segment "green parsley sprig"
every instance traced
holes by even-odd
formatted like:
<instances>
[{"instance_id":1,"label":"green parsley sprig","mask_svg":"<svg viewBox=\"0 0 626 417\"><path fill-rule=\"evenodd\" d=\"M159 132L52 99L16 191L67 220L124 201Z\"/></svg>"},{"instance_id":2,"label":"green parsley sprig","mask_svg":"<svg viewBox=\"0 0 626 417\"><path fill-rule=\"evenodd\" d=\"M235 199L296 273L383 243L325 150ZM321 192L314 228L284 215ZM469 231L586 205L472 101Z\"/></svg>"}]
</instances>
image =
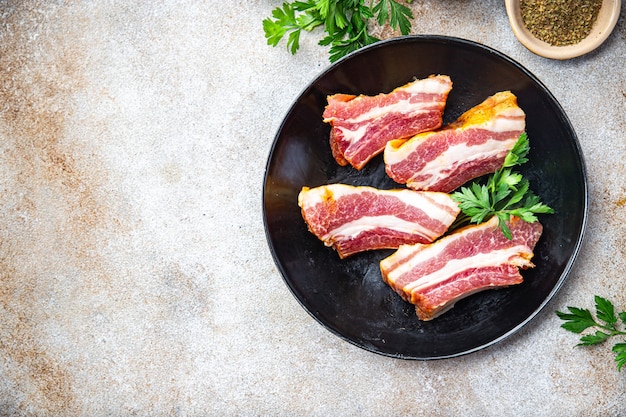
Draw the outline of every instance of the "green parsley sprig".
<instances>
[{"instance_id":1,"label":"green parsley sprig","mask_svg":"<svg viewBox=\"0 0 626 417\"><path fill-rule=\"evenodd\" d=\"M527 155L530 149L527 134L523 132L514 146L507 155L502 167L489 177L484 185L475 181L468 187L463 187L458 191L451 194L452 199L459 203L461 213L452 227L456 228L467 223L480 224L495 215L498 219L499 227L508 239L513 239L507 223L511 216L516 216L529 223L537 221L536 214L547 214L554 213L553 209L540 201L539 197L535 195L529 187L529 181L520 174L512 171L511 167L528 162Z\"/></svg>"},{"instance_id":2,"label":"green parsley sprig","mask_svg":"<svg viewBox=\"0 0 626 417\"><path fill-rule=\"evenodd\" d=\"M608 300L596 295L595 297L596 319L588 309L567 306L568 312L556 311L557 316L566 322L561 325L561 327L574 333L579 334L588 329L594 329L595 333L584 334L580 339L580 343L575 346L588 346L600 344L614 336L622 336L626 335L624 328L626 324L626 311L620 313L616 316L614 305ZM616 354L615 359L619 372L626 361L626 338L623 343L616 343L611 350Z\"/></svg>"},{"instance_id":3,"label":"green parsley sprig","mask_svg":"<svg viewBox=\"0 0 626 417\"><path fill-rule=\"evenodd\" d=\"M319 26L323 26L326 35L318 42L323 46L330 46L330 53L329 60L333 62L346 55L362 47L381 40L370 34L367 23L374 18L379 25L389 24L391 28L395 30L399 29L403 35L407 35L411 27L412 12L408 7L395 0L370 0L369 5L363 0L308 0L301 1L284 2L282 7L276 7L272 12L272 16L262 20L263 28L268 45L277 46L283 37L287 34L287 48L294 55L299 48L300 36L303 30L309 32ZM412 0L406 1L410 4Z\"/></svg>"}]
</instances>

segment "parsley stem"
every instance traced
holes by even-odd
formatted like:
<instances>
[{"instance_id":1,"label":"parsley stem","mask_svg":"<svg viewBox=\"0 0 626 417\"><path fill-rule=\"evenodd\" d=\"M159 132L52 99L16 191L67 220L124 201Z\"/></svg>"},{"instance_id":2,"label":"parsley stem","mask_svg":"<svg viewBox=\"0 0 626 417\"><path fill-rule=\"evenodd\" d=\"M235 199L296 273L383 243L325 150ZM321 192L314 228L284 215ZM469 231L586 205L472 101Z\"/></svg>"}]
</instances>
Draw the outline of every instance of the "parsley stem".
<instances>
[{"instance_id":1,"label":"parsley stem","mask_svg":"<svg viewBox=\"0 0 626 417\"><path fill-rule=\"evenodd\" d=\"M617 330L613 327L596 324L599 328L606 330L609 332L610 336L621 335L626 335L626 332Z\"/></svg>"}]
</instances>

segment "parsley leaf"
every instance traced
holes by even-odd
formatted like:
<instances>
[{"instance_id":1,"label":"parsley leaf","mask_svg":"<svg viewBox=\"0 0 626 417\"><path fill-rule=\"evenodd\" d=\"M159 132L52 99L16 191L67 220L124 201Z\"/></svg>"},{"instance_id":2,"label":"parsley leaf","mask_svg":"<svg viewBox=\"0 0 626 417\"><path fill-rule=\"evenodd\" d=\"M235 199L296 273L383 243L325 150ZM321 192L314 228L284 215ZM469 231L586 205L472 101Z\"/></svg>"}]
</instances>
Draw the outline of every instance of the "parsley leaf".
<instances>
[{"instance_id":1,"label":"parsley leaf","mask_svg":"<svg viewBox=\"0 0 626 417\"><path fill-rule=\"evenodd\" d=\"M395 0L380 0L366 4L366 0L308 0L287 2L272 11L272 17L264 19L262 23L268 45L276 47L287 34L287 48L292 54L296 53L300 46L300 36L303 30L309 32L319 26L323 26L325 35L318 43L323 46L329 46L329 60L333 62L355 50L380 40L369 33L368 24L370 19L374 19L380 25L389 24L392 29L399 30L403 35L407 35L410 31L413 14L409 8Z\"/></svg>"},{"instance_id":2,"label":"parsley leaf","mask_svg":"<svg viewBox=\"0 0 626 417\"><path fill-rule=\"evenodd\" d=\"M626 342L624 343L618 343L613 346L612 351L617 354L616 355L615 359L617 363L618 371L621 371L622 366L626 363Z\"/></svg>"},{"instance_id":3,"label":"parsley leaf","mask_svg":"<svg viewBox=\"0 0 626 417\"><path fill-rule=\"evenodd\" d=\"M594 334L585 335L580 338L581 342L579 345L582 346L588 346L598 344L603 342L611 336L610 334L599 331L595 331L597 332Z\"/></svg>"},{"instance_id":4,"label":"parsley leaf","mask_svg":"<svg viewBox=\"0 0 626 417\"><path fill-rule=\"evenodd\" d=\"M504 168L511 167L517 165L521 165L528 161L527 156L530 149L528 137L526 132L523 132L518 139L518 140L512 149L507 155L503 164Z\"/></svg>"},{"instance_id":5,"label":"parsley leaf","mask_svg":"<svg viewBox=\"0 0 626 417\"><path fill-rule=\"evenodd\" d=\"M537 214L552 214L554 210L541 202L539 198L530 189L529 181L520 174L510 168L528 162L527 155L530 149L527 135L524 131L520 136L514 146L507 155L501 168L487 178L486 183L482 185L474 181L469 187L465 186L451 195L452 199L458 202L461 213L451 228L456 228L467 223L482 223L493 216L497 216L500 229L508 239L512 239L511 233L507 223L513 215L529 223L537 221Z\"/></svg>"},{"instance_id":6,"label":"parsley leaf","mask_svg":"<svg viewBox=\"0 0 626 417\"><path fill-rule=\"evenodd\" d=\"M411 25L410 19L413 18L411 10L407 7L393 0L378 0L380 1L371 8L377 16L377 21L379 25L384 25L388 20L391 27L395 29L398 28L403 35L407 35L410 31Z\"/></svg>"},{"instance_id":7,"label":"parsley leaf","mask_svg":"<svg viewBox=\"0 0 626 417\"><path fill-rule=\"evenodd\" d=\"M614 308L613 304L609 301L599 296L595 296L595 300L597 312L597 318L606 323L611 329L615 330L615 323L617 322L617 318L615 315Z\"/></svg>"},{"instance_id":8,"label":"parsley leaf","mask_svg":"<svg viewBox=\"0 0 626 417\"><path fill-rule=\"evenodd\" d=\"M580 336L580 343L575 346L588 346L600 344L614 336L622 335L626 335L626 331L618 328L619 322L618 317L626 326L626 311L619 313L616 317L614 305L608 300L597 295L594 297L596 310L595 319L589 310L575 307L567 306L568 312L556 311L557 316L565 322L560 326L566 330L579 334L588 329L595 328L595 332ZM615 359L619 372L626 361L626 339L623 343L616 343L611 350L616 354Z\"/></svg>"},{"instance_id":9,"label":"parsley leaf","mask_svg":"<svg viewBox=\"0 0 626 417\"><path fill-rule=\"evenodd\" d=\"M582 309L574 307L567 307L570 312L569 314L558 311L556 312L557 316L566 322L561 325L564 329L576 333L581 333L588 328L596 325L596 323L588 309Z\"/></svg>"},{"instance_id":10,"label":"parsley leaf","mask_svg":"<svg viewBox=\"0 0 626 417\"><path fill-rule=\"evenodd\" d=\"M267 18L262 21L264 31L268 45L276 46L285 35L288 34L287 47L289 51L293 54L299 49L299 40L302 30L309 31L324 23L314 1L310 0L306 2L296 1L292 3L284 3L282 7L275 8L272 12L272 18Z\"/></svg>"}]
</instances>

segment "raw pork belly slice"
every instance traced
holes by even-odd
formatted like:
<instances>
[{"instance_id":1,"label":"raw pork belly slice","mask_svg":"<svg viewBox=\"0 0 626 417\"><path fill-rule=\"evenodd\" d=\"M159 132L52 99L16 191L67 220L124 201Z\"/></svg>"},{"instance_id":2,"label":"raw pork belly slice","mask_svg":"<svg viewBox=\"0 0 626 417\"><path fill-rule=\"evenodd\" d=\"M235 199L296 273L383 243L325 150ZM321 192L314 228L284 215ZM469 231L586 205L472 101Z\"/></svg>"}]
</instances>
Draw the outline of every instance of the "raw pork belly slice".
<instances>
[{"instance_id":1,"label":"raw pork belly slice","mask_svg":"<svg viewBox=\"0 0 626 417\"><path fill-rule=\"evenodd\" d=\"M419 192L407 189L383 190L365 186L353 186L341 184L333 184L313 188L303 187L298 197L298 203L302 210L302 215L310 231L328 246L333 246L341 259L361 251L380 249L394 249L402 244L411 243L429 243L444 234L460 212L457 204L446 193L428 192Z\"/></svg>"},{"instance_id":2,"label":"raw pork belly slice","mask_svg":"<svg viewBox=\"0 0 626 417\"><path fill-rule=\"evenodd\" d=\"M520 284L523 280L518 268L526 269L534 266L531 262L534 247L542 233L542 226L539 222L529 223L513 216L508 224L513 236L512 240L507 239L498 226L498 219L494 216L488 222L463 228L431 244L402 245L394 254L382 260L380 264L383 280L405 300L415 305L417 316L422 320L431 320L451 308L457 300L482 290Z\"/></svg>"},{"instance_id":3,"label":"raw pork belly slice","mask_svg":"<svg viewBox=\"0 0 626 417\"><path fill-rule=\"evenodd\" d=\"M328 96L328 103L323 114L324 123L331 123L330 144L333 155L338 164L345 166L349 164L359 170L373 157L383 151L387 142L393 139L409 138L418 133L439 128L442 124L442 118L447 98L453 84L448 76L439 75L411 82L394 90L390 93L373 96L338 94Z\"/></svg>"},{"instance_id":4,"label":"raw pork belly slice","mask_svg":"<svg viewBox=\"0 0 626 417\"><path fill-rule=\"evenodd\" d=\"M525 129L525 113L518 107L516 96L508 91L497 93L463 114L453 123L437 131L419 134L407 140L390 141L386 146L384 157L387 174L395 181L416 190L425 190L451 192L471 179L494 172L501 167L507 154Z\"/></svg>"}]
</instances>

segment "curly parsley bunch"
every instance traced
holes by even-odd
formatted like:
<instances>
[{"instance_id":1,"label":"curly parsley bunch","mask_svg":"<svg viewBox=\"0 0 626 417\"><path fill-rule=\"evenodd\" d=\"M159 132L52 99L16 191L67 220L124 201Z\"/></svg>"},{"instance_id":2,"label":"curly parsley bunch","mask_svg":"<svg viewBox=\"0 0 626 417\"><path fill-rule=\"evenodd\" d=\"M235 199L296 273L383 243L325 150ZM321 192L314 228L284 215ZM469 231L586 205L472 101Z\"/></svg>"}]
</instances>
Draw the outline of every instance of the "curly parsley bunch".
<instances>
[{"instance_id":1,"label":"curly parsley bunch","mask_svg":"<svg viewBox=\"0 0 626 417\"><path fill-rule=\"evenodd\" d=\"M308 0L300 1L286 2L272 11L272 17L263 20L263 27L268 44L276 47L283 37L287 35L287 48L294 55L299 48L300 34L304 31L310 31L319 26L323 26L326 36L319 41L319 45L330 46L330 61L333 62L346 55L366 45L371 44L380 40L369 33L368 28L368 21L375 18L377 23L381 25L388 23L393 30L399 29L404 36L409 33L413 16L409 8L395 0L374 0L368 5L365 0Z\"/></svg>"}]
</instances>

